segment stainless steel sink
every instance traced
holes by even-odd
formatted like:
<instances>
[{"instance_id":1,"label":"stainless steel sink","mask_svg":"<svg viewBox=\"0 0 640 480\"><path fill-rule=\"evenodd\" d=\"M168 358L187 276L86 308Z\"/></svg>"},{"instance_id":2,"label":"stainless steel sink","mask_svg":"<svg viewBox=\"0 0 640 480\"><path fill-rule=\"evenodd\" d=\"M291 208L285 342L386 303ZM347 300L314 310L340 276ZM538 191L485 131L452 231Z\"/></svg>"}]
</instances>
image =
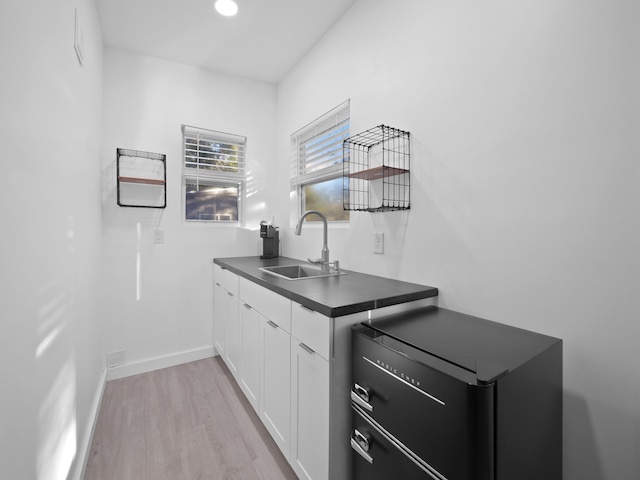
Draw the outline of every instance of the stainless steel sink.
<instances>
[{"instance_id":1,"label":"stainless steel sink","mask_svg":"<svg viewBox=\"0 0 640 480\"><path fill-rule=\"evenodd\" d=\"M289 280L298 280L322 277L328 277L342 275L348 273L345 271L336 271L324 272L319 268L306 265L282 265L284 266L265 267L259 268L259 270L272 275Z\"/></svg>"}]
</instances>

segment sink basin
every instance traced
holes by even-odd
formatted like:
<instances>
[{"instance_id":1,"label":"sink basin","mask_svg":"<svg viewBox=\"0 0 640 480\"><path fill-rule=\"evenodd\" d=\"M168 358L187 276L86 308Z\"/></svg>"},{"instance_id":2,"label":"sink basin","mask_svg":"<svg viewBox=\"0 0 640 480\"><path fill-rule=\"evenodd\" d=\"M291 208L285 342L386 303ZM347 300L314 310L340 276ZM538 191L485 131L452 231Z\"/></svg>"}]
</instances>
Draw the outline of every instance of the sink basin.
<instances>
[{"instance_id":1,"label":"sink basin","mask_svg":"<svg viewBox=\"0 0 640 480\"><path fill-rule=\"evenodd\" d=\"M305 265L282 265L284 266L265 267L259 268L259 270L272 275L289 280L298 280L322 277L328 277L346 274L347 272L343 271L335 272L337 271L325 272L321 271L321 269L317 267Z\"/></svg>"}]
</instances>

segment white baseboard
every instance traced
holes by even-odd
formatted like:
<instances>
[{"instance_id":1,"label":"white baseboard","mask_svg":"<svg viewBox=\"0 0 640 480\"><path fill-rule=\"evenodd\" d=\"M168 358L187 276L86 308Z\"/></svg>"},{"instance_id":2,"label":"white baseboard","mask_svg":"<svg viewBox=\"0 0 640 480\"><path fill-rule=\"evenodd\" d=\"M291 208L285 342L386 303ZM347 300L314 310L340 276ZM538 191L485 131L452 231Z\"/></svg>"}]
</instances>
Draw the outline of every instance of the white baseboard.
<instances>
[{"instance_id":1,"label":"white baseboard","mask_svg":"<svg viewBox=\"0 0 640 480\"><path fill-rule=\"evenodd\" d=\"M89 419L87 423L85 434L83 437L83 443L78 450L78 455L75 470L76 474L69 477L79 480L84 479L85 471L90 455L92 442L97 423L106 383L107 370L106 369L101 372L99 383L92 403Z\"/></svg>"},{"instance_id":2,"label":"white baseboard","mask_svg":"<svg viewBox=\"0 0 640 480\"><path fill-rule=\"evenodd\" d=\"M175 354L146 360L130 364L110 368L107 370L106 379L108 381L148 372L181 364L211 357L215 354L213 346L203 348L179 353Z\"/></svg>"}]
</instances>

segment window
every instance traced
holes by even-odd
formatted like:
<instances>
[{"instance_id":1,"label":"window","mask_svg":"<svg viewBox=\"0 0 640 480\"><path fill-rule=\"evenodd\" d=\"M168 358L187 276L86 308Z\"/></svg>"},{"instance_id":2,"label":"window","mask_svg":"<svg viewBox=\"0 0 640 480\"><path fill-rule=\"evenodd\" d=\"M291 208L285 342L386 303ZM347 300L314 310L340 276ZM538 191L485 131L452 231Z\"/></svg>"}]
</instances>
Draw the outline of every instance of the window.
<instances>
[{"instance_id":1,"label":"window","mask_svg":"<svg viewBox=\"0 0 640 480\"><path fill-rule=\"evenodd\" d=\"M229 134L183 125L182 129L183 133L184 161L183 167L185 220L207 222L241 222L245 180L244 170L246 137Z\"/></svg>"},{"instance_id":2,"label":"window","mask_svg":"<svg viewBox=\"0 0 640 480\"><path fill-rule=\"evenodd\" d=\"M291 180L292 196L296 201L296 220L306 210L314 209L323 212L329 221L349 221L349 212L343 210L343 150L342 145L344 140L350 137L350 103L346 101L310 124L291 135L292 159L292 169ZM321 221L318 216L309 216L306 221Z\"/></svg>"}]
</instances>

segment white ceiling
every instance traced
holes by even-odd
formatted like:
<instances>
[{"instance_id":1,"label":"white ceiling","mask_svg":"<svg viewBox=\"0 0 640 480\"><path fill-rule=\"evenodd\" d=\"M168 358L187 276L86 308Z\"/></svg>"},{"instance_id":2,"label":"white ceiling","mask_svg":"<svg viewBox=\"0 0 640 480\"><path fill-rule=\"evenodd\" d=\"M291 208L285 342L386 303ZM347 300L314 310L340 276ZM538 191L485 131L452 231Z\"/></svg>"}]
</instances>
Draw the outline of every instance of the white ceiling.
<instances>
[{"instance_id":1,"label":"white ceiling","mask_svg":"<svg viewBox=\"0 0 640 480\"><path fill-rule=\"evenodd\" d=\"M239 6L239 13L233 18L221 17L213 8L214 0L97 0L104 45L214 70L251 79L277 84L286 74L313 46L356 0L236 0Z\"/></svg>"}]
</instances>

